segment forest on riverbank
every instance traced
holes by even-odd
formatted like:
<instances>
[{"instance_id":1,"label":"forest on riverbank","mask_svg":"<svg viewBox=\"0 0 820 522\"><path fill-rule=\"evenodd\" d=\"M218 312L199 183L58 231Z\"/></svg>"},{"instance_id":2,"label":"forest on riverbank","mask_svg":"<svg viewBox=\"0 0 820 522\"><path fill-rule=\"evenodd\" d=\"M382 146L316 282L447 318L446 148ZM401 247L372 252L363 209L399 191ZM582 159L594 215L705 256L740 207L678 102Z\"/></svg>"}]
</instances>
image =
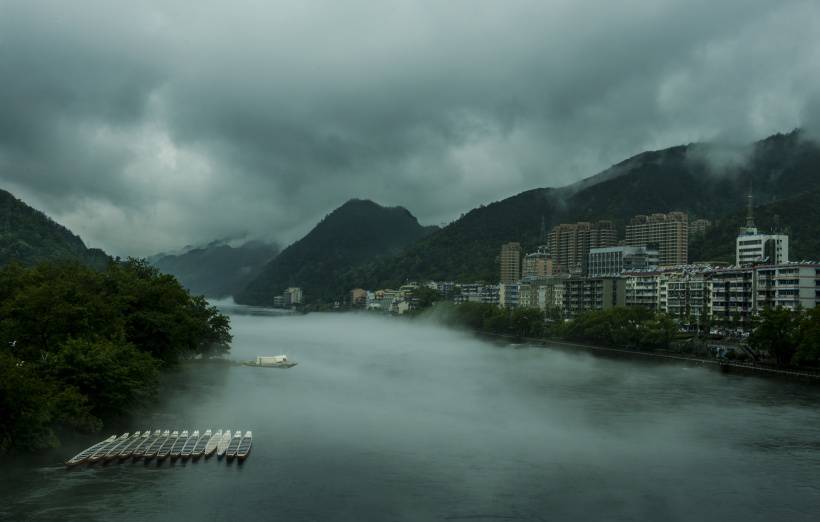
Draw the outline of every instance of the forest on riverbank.
<instances>
[{"instance_id":1,"label":"forest on riverbank","mask_svg":"<svg viewBox=\"0 0 820 522\"><path fill-rule=\"evenodd\" d=\"M15 263L0 268L0 453L11 451L31 451L60 445L60 435L69 432L96 432L105 424L156 396L158 373L186 358L224 354L229 350L231 339L229 319L200 296L193 296L172 276L162 274L143 260L129 259L125 261L113 261L102 271L74 262L46 262L29 268Z\"/></svg>"},{"instance_id":2,"label":"forest on riverbank","mask_svg":"<svg viewBox=\"0 0 820 522\"><path fill-rule=\"evenodd\" d=\"M665 350L685 343L674 319L669 315L642 308L617 307L604 310L589 311L565 322L557 310L544 312L538 309L526 308L507 309L491 304L469 302L457 305L440 301L418 312L451 326L466 328L474 331L527 338L553 339L591 344L598 346L642 351ZM764 310L757 319L748 341L750 348L759 354L766 354L777 366L817 369L820 365L820 308L795 311L779 308ZM687 335L687 341L692 342L691 335Z\"/></svg>"}]
</instances>

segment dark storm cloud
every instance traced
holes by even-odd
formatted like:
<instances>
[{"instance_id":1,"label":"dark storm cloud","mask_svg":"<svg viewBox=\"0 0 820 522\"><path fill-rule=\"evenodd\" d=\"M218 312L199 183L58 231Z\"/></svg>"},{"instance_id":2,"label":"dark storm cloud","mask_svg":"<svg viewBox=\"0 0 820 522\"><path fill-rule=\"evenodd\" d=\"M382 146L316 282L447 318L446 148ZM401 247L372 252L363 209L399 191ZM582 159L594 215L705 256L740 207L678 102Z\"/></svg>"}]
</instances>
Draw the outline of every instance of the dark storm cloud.
<instances>
[{"instance_id":1,"label":"dark storm cloud","mask_svg":"<svg viewBox=\"0 0 820 522\"><path fill-rule=\"evenodd\" d=\"M530 188L570 183L642 150L707 139L741 142L812 123L817 104L820 10L814 2L736 1L726 2L640 1L624 2L196 2L0 2L0 180L10 189L72 227L91 243L121 254L139 254L236 234L290 241L347 198L363 197L406 206L426 224L449 220L471 207Z\"/></svg>"}]
</instances>

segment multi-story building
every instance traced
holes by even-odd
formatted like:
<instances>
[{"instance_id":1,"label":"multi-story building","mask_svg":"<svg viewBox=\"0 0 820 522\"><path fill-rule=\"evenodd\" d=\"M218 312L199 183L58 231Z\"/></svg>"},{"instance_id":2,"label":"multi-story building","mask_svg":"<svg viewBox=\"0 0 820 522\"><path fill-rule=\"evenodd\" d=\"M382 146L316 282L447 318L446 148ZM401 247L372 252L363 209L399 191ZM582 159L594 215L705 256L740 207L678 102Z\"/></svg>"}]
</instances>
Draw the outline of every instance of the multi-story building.
<instances>
[{"instance_id":1,"label":"multi-story building","mask_svg":"<svg viewBox=\"0 0 820 522\"><path fill-rule=\"evenodd\" d=\"M523 282L519 285L518 296L518 303L520 307L533 308L537 308L543 311L550 309L563 307L564 287L564 281L566 277L557 276L538 279L534 279L529 282Z\"/></svg>"},{"instance_id":2,"label":"multi-story building","mask_svg":"<svg viewBox=\"0 0 820 522\"><path fill-rule=\"evenodd\" d=\"M549 245L554 264L557 264L557 270L564 273L582 274L586 273L589 252L591 248L614 246L616 242L616 230L614 224L610 221L600 221L596 223L582 222L571 224L561 224L553 227L549 235Z\"/></svg>"},{"instance_id":3,"label":"multi-story building","mask_svg":"<svg viewBox=\"0 0 820 522\"><path fill-rule=\"evenodd\" d=\"M762 262L776 264L788 263L789 259L789 247L788 236L784 234L766 234L757 232L757 228L744 228L740 235L736 238L736 264L739 266L746 266Z\"/></svg>"},{"instance_id":4,"label":"multi-story building","mask_svg":"<svg viewBox=\"0 0 820 522\"><path fill-rule=\"evenodd\" d=\"M529 253L524 256L523 279L537 279L551 276L554 272L554 263L548 246L544 245L538 247L537 251L533 253Z\"/></svg>"},{"instance_id":5,"label":"multi-story building","mask_svg":"<svg viewBox=\"0 0 820 522\"><path fill-rule=\"evenodd\" d=\"M591 277L614 276L624 271L642 270L656 268L659 262L659 253L656 248L644 246L613 246L615 247L592 248L589 253L588 268L588 275Z\"/></svg>"},{"instance_id":6,"label":"multi-story building","mask_svg":"<svg viewBox=\"0 0 820 522\"><path fill-rule=\"evenodd\" d=\"M498 303L501 307L508 308L517 308L519 305L519 299L520 283L513 283L505 284L501 283L498 288Z\"/></svg>"},{"instance_id":7,"label":"multi-story building","mask_svg":"<svg viewBox=\"0 0 820 522\"><path fill-rule=\"evenodd\" d=\"M751 193L747 196L748 201L746 221L745 226L740 228L736 241L736 266L749 266L757 263L780 264L789 263L789 247L788 236L784 234L769 234L760 232L754 222L752 197Z\"/></svg>"},{"instance_id":8,"label":"multi-story building","mask_svg":"<svg viewBox=\"0 0 820 522\"><path fill-rule=\"evenodd\" d=\"M493 304L498 305L500 301L500 285L485 285L480 288L479 293L479 302L487 304Z\"/></svg>"},{"instance_id":9,"label":"multi-story building","mask_svg":"<svg viewBox=\"0 0 820 522\"><path fill-rule=\"evenodd\" d=\"M636 215L626 227L626 245L631 246L653 246L658 249L660 265L665 266L686 264L688 260L688 217L685 212L658 213L649 215Z\"/></svg>"},{"instance_id":10,"label":"multi-story building","mask_svg":"<svg viewBox=\"0 0 820 522\"><path fill-rule=\"evenodd\" d=\"M690 319L695 324L700 324L705 321L709 313L710 284L703 271L695 271L682 270L665 272L659 279L660 294L665 296L664 305L660 310L687 323Z\"/></svg>"},{"instance_id":11,"label":"multi-story building","mask_svg":"<svg viewBox=\"0 0 820 522\"><path fill-rule=\"evenodd\" d=\"M810 263L791 263L779 265L759 265L754 268L754 294L755 298L754 311L758 313L766 308L784 307L791 310L804 309L810 309L820 306L820 264Z\"/></svg>"},{"instance_id":12,"label":"multi-story building","mask_svg":"<svg viewBox=\"0 0 820 522\"><path fill-rule=\"evenodd\" d=\"M625 306L630 307L640 307L655 310L659 310L659 297L660 293L659 286L659 280L662 274L657 271L640 271L638 272L625 272L623 276L625 280Z\"/></svg>"},{"instance_id":13,"label":"multi-story building","mask_svg":"<svg viewBox=\"0 0 820 522\"><path fill-rule=\"evenodd\" d=\"M710 295L709 302L711 309L710 317L715 320L728 321L738 320L746 324L751 320L754 313L754 292L753 288L754 272L751 268L732 267L711 270L706 273L710 286L709 291Z\"/></svg>"},{"instance_id":14,"label":"multi-story building","mask_svg":"<svg viewBox=\"0 0 820 522\"><path fill-rule=\"evenodd\" d=\"M516 242L510 242L502 245L500 255L500 283L505 284L510 284L518 282L521 277L521 259L522 251L520 243Z\"/></svg>"},{"instance_id":15,"label":"multi-story building","mask_svg":"<svg viewBox=\"0 0 820 522\"><path fill-rule=\"evenodd\" d=\"M625 306L625 280L620 277L570 277L564 281L564 300L563 305L565 316L574 317L584 312L595 310L603 310L618 306Z\"/></svg>"},{"instance_id":16,"label":"multi-story building","mask_svg":"<svg viewBox=\"0 0 820 522\"><path fill-rule=\"evenodd\" d=\"M301 287L288 287L283 294L283 297L285 306L289 306L301 304L303 301L303 293Z\"/></svg>"}]
</instances>

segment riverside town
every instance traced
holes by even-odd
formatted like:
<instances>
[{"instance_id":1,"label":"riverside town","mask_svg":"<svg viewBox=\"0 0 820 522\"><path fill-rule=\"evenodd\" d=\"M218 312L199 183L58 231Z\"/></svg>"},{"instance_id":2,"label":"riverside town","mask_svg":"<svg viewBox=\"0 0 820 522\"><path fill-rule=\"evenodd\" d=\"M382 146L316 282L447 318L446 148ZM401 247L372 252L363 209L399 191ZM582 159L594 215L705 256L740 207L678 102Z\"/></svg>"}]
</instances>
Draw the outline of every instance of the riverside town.
<instances>
[{"instance_id":1,"label":"riverside town","mask_svg":"<svg viewBox=\"0 0 820 522\"><path fill-rule=\"evenodd\" d=\"M501 245L498 257L500 282L409 281L397 289L351 289L348 302L335 301L333 309L361 309L398 315L417 314L440 300L454 304L479 303L507 311L530 310L529 320L543 320L545 326L557 322L570 323L581 315L620 308L645 310L662 314L673 321L676 335L665 338L657 347L674 347L723 360L766 362L797 362L769 351L763 342L751 347L748 338L768 312L780 309L797 317L820 306L820 261L790 260L788 234L780 230L760 230L755 226L751 192L747 197L747 216L735 239L736 263L689 262L687 248L690 237L705 233L712 223L705 219L689 220L687 213L676 211L635 216L628 224L623 240L611 221L585 222L559 224L546 234L542 226L543 245L526 254L517 241ZM302 304L302 290L290 287L275 302L297 307ZM500 332L522 333L514 328L501 327Z\"/></svg>"}]
</instances>

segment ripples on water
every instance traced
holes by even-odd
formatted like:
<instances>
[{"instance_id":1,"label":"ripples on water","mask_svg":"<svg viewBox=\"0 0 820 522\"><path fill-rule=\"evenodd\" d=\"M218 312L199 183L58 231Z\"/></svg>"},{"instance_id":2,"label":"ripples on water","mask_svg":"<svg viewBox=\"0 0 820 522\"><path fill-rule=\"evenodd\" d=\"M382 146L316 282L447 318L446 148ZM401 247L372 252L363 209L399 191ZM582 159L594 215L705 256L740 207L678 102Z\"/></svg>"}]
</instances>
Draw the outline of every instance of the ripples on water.
<instances>
[{"instance_id":1,"label":"ripples on water","mask_svg":"<svg viewBox=\"0 0 820 522\"><path fill-rule=\"evenodd\" d=\"M820 418L817 388L781 381L719 374L697 368L601 358L533 347L511 350L429 324L360 315L284 316L256 309L250 316L233 307L234 347L232 357L238 360L285 352L300 364L289 371L218 365L191 365L168 377L165 399L131 421L122 431L149 428L254 430L254 449L243 466L213 460L161 465L127 463L65 471L59 461L92 442L85 440L48 455L8 461L0 471L1 515L13 520L181 520L275 519L284 520L813 520L820 505Z\"/></svg>"}]
</instances>

